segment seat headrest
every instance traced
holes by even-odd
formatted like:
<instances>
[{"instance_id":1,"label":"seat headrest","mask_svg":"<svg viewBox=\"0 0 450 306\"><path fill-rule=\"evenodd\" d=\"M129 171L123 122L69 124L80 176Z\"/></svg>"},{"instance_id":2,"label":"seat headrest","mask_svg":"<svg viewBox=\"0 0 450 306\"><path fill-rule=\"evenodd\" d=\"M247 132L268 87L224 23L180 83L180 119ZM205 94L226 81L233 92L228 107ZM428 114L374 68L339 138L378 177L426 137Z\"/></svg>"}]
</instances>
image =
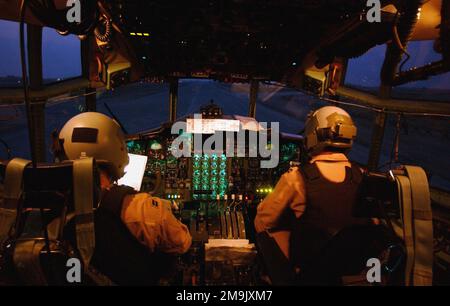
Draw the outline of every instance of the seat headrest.
<instances>
[{"instance_id":1,"label":"seat headrest","mask_svg":"<svg viewBox=\"0 0 450 306\"><path fill-rule=\"evenodd\" d=\"M60 163L38 163L35 168L31 165L26 167L23 174L23 191L28 194L28 201L25 201L24 208L28 207L29 204L33 208L40 208L40 205L47 207L49 203L54 203L59 201L64 194L73 190L73 161L65 161ZM5 171L9 161L0 161L0 182L3 182L5 175ZM99 179L96 167L94 167L94 177L96 177L97 184L99 188Z\"/></svg>"}]
</instances>

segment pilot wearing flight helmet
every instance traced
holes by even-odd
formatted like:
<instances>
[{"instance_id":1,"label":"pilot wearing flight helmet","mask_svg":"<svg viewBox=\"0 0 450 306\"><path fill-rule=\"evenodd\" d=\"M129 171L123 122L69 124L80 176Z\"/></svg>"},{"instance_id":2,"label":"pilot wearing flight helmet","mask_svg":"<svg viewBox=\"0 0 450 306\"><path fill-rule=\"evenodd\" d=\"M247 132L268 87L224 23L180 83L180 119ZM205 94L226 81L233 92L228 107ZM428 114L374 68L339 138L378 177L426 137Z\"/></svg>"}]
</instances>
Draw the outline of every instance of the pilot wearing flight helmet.
<instances>
[{"instance_id":1,"label":"pilot wearing flight helmet","mask_svg":"<svg viewBox=\"0 0 450 306\"><path fill-rule=\"evenodd\" d=\"M129 239L125 243L139 242L138 245L143 247L151 253L164 255L185 253L191 246L191 237L187 227L174 217L169 201L154 197L146 193L136 193L131 187L119 186L114 183L124 175L124 169L129 161L128 154L123 132L117 122L103 114L94 112L85 112L74 117L65 124L59 135L67 159L74 160L83 156L94 157L99 169L102 196L99 207L112 213L125 225L129 235ZM114 236L114 232L108 233L108 222L103 222L101 217L96 214L96 240L102 239L100 243L96 241L96 252L101 255L98 261L100 266L104 265L106 269L119 269L117 266L126 258L132 256L130 248L125 245L118 245L121 240ZM124 266L120 270L112 273L120 279L126 279L125 283L137 284L137 280L134 276L126 275L128 267ZM140 270L136 259L130 259L130 265L136 265L136 271ZM104 251L101 246L105 246Z\"/></svg>"},{"instance_id":2,"label":"pilot wearing flight helmet","mask_svg":"<svg viewBox=\"0 0 450 306\"><path fill-rule=\"evenodd\" d=\"M305 126L305 147L310 158L309 162L299 167L292 167L289 171L282 175L272 193L268 195L258 207L254 224L258 233L267 231L271 237L275 239L286 258L289 258L295 262L304 255L299 253L313 252L310 246L321 247L316 243L323 238L331 237L342 229L362 221L352 217L352 208L357 196L357 190L362 178L362 173L360 168L348 160L346 154L351 148L357 133L357 129L348 113L340 108L332 106L326 106L317 110L308 116ZM310 236L311 232L318 234Z\"/></svg>"}]
</instances>

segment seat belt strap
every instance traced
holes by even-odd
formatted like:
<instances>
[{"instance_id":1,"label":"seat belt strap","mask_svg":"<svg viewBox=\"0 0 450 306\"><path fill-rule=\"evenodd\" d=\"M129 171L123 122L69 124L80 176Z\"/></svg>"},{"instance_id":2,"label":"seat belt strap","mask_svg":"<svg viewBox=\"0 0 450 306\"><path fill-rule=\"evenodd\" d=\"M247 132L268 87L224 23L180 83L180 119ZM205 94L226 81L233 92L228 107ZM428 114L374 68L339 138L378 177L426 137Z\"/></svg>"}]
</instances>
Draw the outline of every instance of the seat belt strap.
<instances>
[{"instance_id":1,"label":"seat belt strap","mask_svg":"<svg viewBox=\"0 0 450 306\"><path fill-rule=\"evenodd\" d=\"M73 181L75 214L76 234L77 246L84 264L84 268L88 269L90 261L93 255L95 247L95 240L94 217L93 211L94 203L94 162L93 158L84 158L73 161Z\"/></svg>"},{"instance_id":2,"label":"seat belt strap","mask_svg":"<svg viewBox=\"0 0 450 306\"><path fill-rule=\"evenodd\" d=\"M92 281L94 281L96 285L101 286L116 286L116 284L110 279L105 275L100 272L101 271L96 270L93 266L89 266L88 269L85 270L86 275L89 276Z\"/></svg>"},{"instance_id":3,"label":"seat belt strap","mask_svg":"<svg viewBox=\"0 0 450 306\"><path fill-rule=\"evenodd\" d=\"M4 186L4 201L2 207L0 207L0 247L5 241L11 232L11 230L17 219L17 212L19 201L21 200L23 188L23 173L25 168L30 164L29 160L18 158L13 158L8 164L6 168Z\"/></svg>"},{"instance_id":4,"label":"seat belt strap","mask_svg":"<svg viewBox=\"0 0 450 306\"><path fill-rule=\"evenodd\" d=\"M45 245L45 241L36 239L31 239L29 240L19 241L16 245L14 250L13 257L14 266L20 277L25 283L27 285L41 286L48 285L45 275L41 267L40 256L41 252Z\"/></svg>"},{"instance_id":5,"label":"seat belt strap","mask_svg":"<svg viewBox=\"0 0 450 306\"><path fill-rule=\"evenodd\" d=\"M411 196L411 188L409 179L405 176L401 175L396 176L398 188L398 197L400 201L401 209L401 216L403 227L403 238L405 245L407 255L406 259L405 276L405 285L409 287L412 283L412 272L414 264L414 248L413 225L412 207Z\"/></svg>"},{"instance_id":6,"label":"seat belt strap","mask_svg":"<svg viewBox=\"0 0 450 306\"><path fill-rule=\"evenodd\" d=\"M411 183L411 191L413 210L414 242L415 256L413 274L413 285L418 286L428 286L432 285L433 252L433 233L432 216L431 203L427 176L422 168L414 166L405 166L406 172Z\"/></svg>"}]
</instances>

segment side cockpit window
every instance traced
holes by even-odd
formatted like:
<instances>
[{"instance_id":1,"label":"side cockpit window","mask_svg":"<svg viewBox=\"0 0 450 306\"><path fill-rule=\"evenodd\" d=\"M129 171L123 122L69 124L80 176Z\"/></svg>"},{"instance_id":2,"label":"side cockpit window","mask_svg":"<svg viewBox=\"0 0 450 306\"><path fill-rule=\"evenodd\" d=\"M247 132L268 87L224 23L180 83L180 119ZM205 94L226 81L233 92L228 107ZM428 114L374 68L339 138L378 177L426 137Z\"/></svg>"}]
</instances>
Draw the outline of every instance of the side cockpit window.
<instances>
[{"instance_id":1,"label":"side cockpit window","mask_svg":"<svg viewBox=\"0 0 450 306\"><path fill-rule=\"evenodd\" d=\"M448 190L450 185L450 176L446 170L450 167L449 160L446 156L450 149L450 126L446 117L430 116L426 114L406 115L392 113L388 115L380 158L380 169L385 170L394 164L418 165L424 168L429 178L430 186ZM380 87L380 74L386 50L386 45L381 45L373 48L363 55L349 60L345 81L345 86L353 88L377 95ZM450 73L446 72L423 80L406 83L392 88L392 98L400 100L419 100L444 103L450 102ZM407 48L410 58L403 56L400 66L403 71L423 66L442 60L442 55L436 52L434 46L435 42L430 40L410 41ZM358 122L358 117L351 113L358 126L358 139L349 157L358 161L359 153L366 149L366 157L370 143L373 119ZM360 140L363 146L357 146ZM398 137L398 146L395 144Z\"/></svg>"},{"instance_id":2,"label":"side cockpit window","mask_svg":"<svg viewBox=\"0 0 450 306\"><path fill-rule=\"evenodd\" d=\"M0 88L14 88L22 86L21 74L19 38L19 23L5 20L0 20L0 39L1 43L0 54Z\"/></svg>"},{"instance_id":3,"label":"side cockpit window","mask_svg":"<svg viewBox=\"0 0 450 306\"><path fill-rule=\"evenodd\" d=\"M71 35L63 36L57 33L55 29L44 27L42 35L42 63L44 84L54 83L81 76L82 72L81 65L81 48L80 46L81 42L76 35Z\"/></svg>"}]
</instances>

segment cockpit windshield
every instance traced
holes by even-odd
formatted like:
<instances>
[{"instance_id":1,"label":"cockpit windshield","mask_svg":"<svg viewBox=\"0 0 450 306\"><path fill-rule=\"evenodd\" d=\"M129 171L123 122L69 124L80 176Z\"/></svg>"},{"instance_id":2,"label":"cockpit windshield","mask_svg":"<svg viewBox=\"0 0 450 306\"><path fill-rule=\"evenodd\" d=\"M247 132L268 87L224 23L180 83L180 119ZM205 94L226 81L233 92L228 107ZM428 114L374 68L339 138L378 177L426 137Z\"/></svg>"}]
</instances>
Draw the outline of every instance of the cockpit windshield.
<instances>
[{"instance_id":1,"label":"cockpit windshield","mask_svg":"<svg viewBox=\"0 0 450 306\"><path fill-rule=\"evenodd\" d=\"M404 116L401 120L399 134L400 143L399 150L399 162L419 164L429 172L431 185L450 190L450 174L445 170L450 168L450 161L446 156L450 150L450 126L447 119ZM155 128L168 121L169 106L167 102L169 94L168 84L135 83L115 89L114 91L97 92L97 110L108 115L110 109L123 125L127 133L134 134ZM261 84L259 90L256 119L261 122L279 122L281 132L297 134L302 131L307 115L311 111L327 104L324 100L275 84ZM224 114L246 116L248 112L248 101L249 85L236 83L229 84L208 80L180 79L178 110L178 118L199 112L201 106L213 102L223 109ZM2 106L0 110L1 121L0 137L9 147L13 155L29 158L25 111L23 106ZM372 132L372 123L376 112L347 105L346 110L350 113L358 128L358 135L353 148L350 153L350 158L361 164L367 163ZM52 131L60 129L68 119L84 110L84 97L79 97L74 99L62 97L49 102L45 109L46 123L46 134L50 135ZM393 156L392 149L396 133L397 117L392 115L387 124L380 163L384 168L392 163ZM2 158L6 158L5 149L0 152ZM52 157L49 149L47 155L49 161ZM47 146L51 145L48 137Z\"/></svg>"}]
</instances>

